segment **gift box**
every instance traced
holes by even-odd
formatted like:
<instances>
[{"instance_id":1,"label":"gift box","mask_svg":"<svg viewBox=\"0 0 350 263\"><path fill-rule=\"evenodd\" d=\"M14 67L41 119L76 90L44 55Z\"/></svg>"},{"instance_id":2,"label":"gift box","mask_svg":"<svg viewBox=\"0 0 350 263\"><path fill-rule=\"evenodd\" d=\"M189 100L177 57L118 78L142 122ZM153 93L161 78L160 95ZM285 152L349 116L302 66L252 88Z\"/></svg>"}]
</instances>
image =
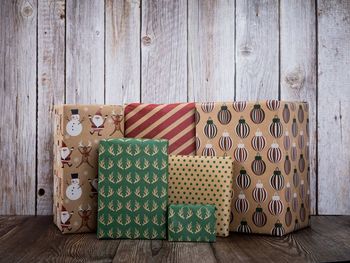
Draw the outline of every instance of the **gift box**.
<instances>
[{"instance_id":1,"label":"gift box","mask_svg":"<svg viewBox=\"0 0 350 263\"><path fill-rule=\"evenodd\" d=\"M123 137L124 129L122 106L114 105L61 105L55 107L54 156L54 165L53 169L54 173L54 203L53 208L54 222L63 233L91 232L96 230L97 202L97 155L98 146L100 139Z\"/></svg>"},{"instance_id":2,"label":"gift box","mask_svg":"<svg viewBox=\"0 0 350 263\"><path fill-rule=\"evenodd\" d=\"M182 241L205 242L215 242L216 238L216 228L215 205L205 205L199 204L195 205L191 204L170 204L168 211L168 241Z\"/></svg>"},{"instance_id":3,"label":"gift box","mask_svg":"<svg viewBox=\"0 0 350 263\"><path fill-rule=\"evenodd\" d=\"M133 103L125 106L125 137L134 138L146 138L151 139L155 138L160 139L165 139L169 140L169 154L179 155L194 155L195 151L195 103L159 104L149 104Z\"/></svg>"},{"instance_id":4,"label":"gift box","mask_svg":"<svg viewBox=\"0 0 350 263\"><path fill-rule=\"evenodd\" d=\"M172 204L210 204L216 206L216 212L217 224L216 231L218 236L229 236L230 208L232 197L232 186L233 182L232 177L232 158L228 157L211 157L189 156L175 156L171 155L169 159L169 202Z\"/></svg>"},{"instance_id":5,"label":"gift box","mask_svg":"<svg viewBox=\"0 0 350 263\"><path fill-rule=\"evenodd\" d=\"M118 238L133 239L166 239L166 226L168 175L168 141L164 140L134 139L116 139L112 140L102 140L99 149L99 170L98 193L98 238L105 239L114 239Z\"/></svg>"},{"instance_id":6,"label":"gift box","mask_svg":"<svg viewBox=\"0 0 350 263\"><path fill-rule=\"evenodd\" d=\"M234 180L234 195L232 206L230 229L239 232L268 234L281 236L292 231L308 226L310 198L309 193L309 145L308 141L309 133L308 104L301 102L286 102L274 100L251 102L242 101L222 103L196 103L196 149L197 155L210 156L232 156L234 160L233 176Z\"/></svg>"}]
</instances>

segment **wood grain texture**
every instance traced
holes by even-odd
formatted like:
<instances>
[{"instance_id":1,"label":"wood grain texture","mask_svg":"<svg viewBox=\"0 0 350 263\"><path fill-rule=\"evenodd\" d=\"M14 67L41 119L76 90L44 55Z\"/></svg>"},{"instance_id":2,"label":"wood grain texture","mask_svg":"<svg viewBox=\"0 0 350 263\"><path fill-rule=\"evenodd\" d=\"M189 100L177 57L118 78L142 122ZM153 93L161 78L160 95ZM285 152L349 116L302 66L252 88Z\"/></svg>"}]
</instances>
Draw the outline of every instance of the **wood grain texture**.
<instances>
[{"instance_id":1,"label":"wood grain texture","mask_svg":"<svg viewBox=\"0 0 350 263\"><path fill-rule=\"evenodd\" d=\"M0 110L2 113L0 120L0 172L1 184L0 197L1 203L0 210L0 214L35 214L35 203L36 137L36 28L37 4L36 0L8 1L1 3L0 14L0 49L1 53L0 60Z\"/></svg>"},{"instance_id":2,"label":"wood grain texture","mask_svg":"<svg viewBox=\"0 0 350 263\"><path fill-rule=\"evenodd\" d=\"M187 0L181 0L175 1L169 0L156 0L152 1L142 1L141 51L142 60L141 71L141 102L156 103L181 102L187 101Z\"/></svg>"},{"instance_id":3,"label":"wood grain texture","mask_svg":"<svg viewBox=\"0 0 350 263\"><path fill-rule=\"evenodd\" d=\"M317 143L316 138L317 134L316 115L316 46L315 0L300 0L296 1L292 0L288 1L280 1L280 66L281 76L280 80L281 92L281 100L294 101L307 101L309 105L310 133L310 156L313 157L309 160L310 164L310 182L311 207L310 213L316 214L316 147Z\"/></svg>"},{"instance_id":4,"label":"wood grain texture","mask_svg":"<svg viewBox=\"0 0 350 263\"><path fill-rule=\"evenodd\" d=\"M106 0L106 28L105 37L106 41L105 45L106 75L106 103L110 104L115 103L123 104L129 102L139 102L140 98L140 33L141 11L140 0L136 1L110 0Z\"/></svg>"},{"instance_id":5,"label":"wood grain texture","mask_svg":"<svg viewBox=\"0 0 350 263\"><path fill-rule=\"evenodd\" d=\"M348 260L350 256L350 216L324 216L312 217L312 227L293 233L281 238L262 235L248 235L233 233L229 238L218 238L216 243L172 242L156 240L97 240L94 233L68 235L62 235L58 229L53 225L50 216L26 217L0 217L0 257L3 262L129 262L269 262L331 262Z\"/></svg>"},{"instance_id":6,"label":"wood grain texture","mask_svg":"<svg viewBox=\"0 0 350 263\"><path fill-rule=\"evenodd\" d=\"M234 44L235 18L235 8L234 1L222 0L215 1L205 0L206 1L197 0L188 2L188 92L190 101L221 101L234 100L234 82L235 62L234 57L235 48Z\"/></svg>"},{"instance_id":7,"label":"wood grain texture","mask_svg":"<svg viewBox=\"0 0 350 263\"><path fill-rule=\"evenodd\" d=\"M350 178L349 174L350 164L350 153L349 149L350 145L350 76L349 72L350 64L350 1L342 0L344 1L318 1L318 71L318 127L319 131L318 140L318 163L319 167L318 186L318 204L319 214L350 214Z\"/></svg>"},{"instance_id":8,"label":"wood grain texture","mask_svg":"<svg viewBox=\"0 0 350 263\"><path fill-rule=\"evenodd\" d=\"M269 99L278 98L279 76L279 42L278 19L278 0L243 0L236 2L236 96L237 100L248 100Z\"/></svg>"},{"instance_id":9,"label":"wood grain texture","mask_svg":"<svg viewBox=\"0 0 350 263\"><path fill-rule=\"evenodd\" d=\"M55 1L39 1L38 4L38 90L38 120L37 129L38 133L37 168L37 215L44 215L52 214L52 206L53 186L52 188L53 176L52 166L53 160L53 123L54 119L53 112L54 105L64 103L65 85L64 75L65 67L65 0Z\"/></svg>"},{"instance_id":10,"label":"wood grain texture","mask_svg":"<svg viewBox=\"0 0 350 263\"><path fill-rule=\"evenodd\" d=\"M104 103L104 1L87 0L83 1L67 0L66 3L66 103Z\"/></svg>"}]
</instances>

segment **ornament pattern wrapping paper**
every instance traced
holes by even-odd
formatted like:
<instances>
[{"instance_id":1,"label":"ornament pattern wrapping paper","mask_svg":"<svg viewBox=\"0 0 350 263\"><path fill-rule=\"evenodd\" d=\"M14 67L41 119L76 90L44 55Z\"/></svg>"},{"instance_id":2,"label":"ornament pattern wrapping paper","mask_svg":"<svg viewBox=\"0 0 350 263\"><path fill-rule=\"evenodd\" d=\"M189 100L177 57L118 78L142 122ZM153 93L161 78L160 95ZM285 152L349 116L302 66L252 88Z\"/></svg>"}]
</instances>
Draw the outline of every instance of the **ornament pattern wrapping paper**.
<instances>
[{"instance_id":1,"label":"ornament pattern wrapping paper","mask_svg":"<svg viewBox=\"0 0 350 263\"><path fill-rule=\"evenodd\" d=\"M309 165L309 145L308 141L309 133L308 103L286 102L274 100L267 101L251 102L240 101L223 103L206 102L196 104L196 155L211 156L231 156L234 160L233 176L234 182L234 197L232 201L232 208L230 224L230 230L239 232L268 234L280 236L309 225L309 206L310 202L309 187L310 180Z\"/></svg>"},{"instance_id":2,"label":"ornament pattern wrapping paper","mask_svg":"<svg viewBox=\"0 0 350 263\"><path fill-rule=\"evenodd\" d=\"M230 207L232 198L232 158L228 157L211 157L189 156L178 156L170 155L169 158L169 204L210 204L216 206L217 229L216 231L218 236L229 236Z\"/></svg>"},{"instance_id":3,"label":"ornament pattern wrapping paper","mask_svg":"<svg viewBox=\"0 0 350 263\"><path fill-rule=\"evenodd\" d=\"M68 233L91 232L96 230L97 200L97 152L100 139L123 137L124 129L122 106L114 105L61 105L55 107L54 159L54 203L53 208L54 222L63 233Z\"/></svg>"},{"instance_id":4,"label":"ornament pattern wrapping paper","mask_svg":"<svg viewBox=\"0 0 350 263\"><path fill-rule=\"evenodd\" d=\"M194 155L195 151L195 103L156 104L133 103L125 106L125 137L134 138L146 138L151 139L155 138L160 139L169 139L169 154L186 155Z\"/></svg>"},{"instance_id":5,"label":"ornament pattern wrapping paper","mask_svg":"<svg viewBox=\"0 0 350 263\"><path fill-rule=\"evenodd\" d=\"M105 140L101 141L99 149L98 215L98 228L97 232L98 238L109 239L119 238L134 239L166 239L166 219L168 196L167 198L168 178L168 140L129 139L125 139Z\"/></svg>"},{"instance_id":6,"label":"ornament pattern wrapping paper","mask_svg":"<svg viewBox=\"0 0 350 263\"><path fill-rule=\"evenodd\" d=\"M168 241L182 241L205 242L215 242L216 238L216 228L215 205L204 205L196 204L198 205L188 204L170 204L168 211Z\"/></svg>"}]
</instances>

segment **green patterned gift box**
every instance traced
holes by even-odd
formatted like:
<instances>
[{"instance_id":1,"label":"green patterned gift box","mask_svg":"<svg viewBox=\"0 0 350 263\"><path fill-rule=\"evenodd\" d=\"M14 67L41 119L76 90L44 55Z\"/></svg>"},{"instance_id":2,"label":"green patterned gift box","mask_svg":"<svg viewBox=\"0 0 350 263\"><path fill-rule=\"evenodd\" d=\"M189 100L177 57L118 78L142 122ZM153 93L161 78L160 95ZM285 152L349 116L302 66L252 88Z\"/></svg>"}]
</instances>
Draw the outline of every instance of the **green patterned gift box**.
<instances>
[{"instance_id":1,"label":"green patterned gift box","mask_svg":"<svg viewBox=\"0 0 350 263\"><path fill-rule=\"evenodd\" d=\"M98 238L109 239L119 238L134 239L166 239L166 225L167 205L168 199L167 195L168 179L168 141L164 140L132 139L130 138L121 139L101 140L99 148L99 171L98 194Z\"/></svg>"},{"instance_id":2,"label":"green patterned gift box","mask_svg":"<svg viewBox=\"0 0 350 263\"><path fill-rule=\"evenodd\" d=\"M168 241L185 241L208 242L215 242L216 238L216 224L215 207L214 205L188 204L169 204L168 221Z\"/></svg>"}]
</instances>

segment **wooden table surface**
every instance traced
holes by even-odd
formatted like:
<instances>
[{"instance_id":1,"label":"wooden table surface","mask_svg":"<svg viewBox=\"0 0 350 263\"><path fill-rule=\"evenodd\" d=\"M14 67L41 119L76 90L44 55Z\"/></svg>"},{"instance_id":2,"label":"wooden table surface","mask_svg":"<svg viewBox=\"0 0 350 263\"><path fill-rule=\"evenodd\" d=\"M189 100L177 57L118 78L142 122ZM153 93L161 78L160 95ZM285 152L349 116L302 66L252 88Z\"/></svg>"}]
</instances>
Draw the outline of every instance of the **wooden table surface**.
<instances>
[{"instance_id":1,"label":"wooden table surface","mask_svg":"<svg viewBox=\"0 0 350 263\"><path fill-rule=\"evenodd\" d=\"M280 238L260 235L246 235L234 233L228 238L218 238L217 242L212 244L202 243L186 243L162 241L134 240L97 240L94 233L62 235L58 229L53 225L51 216L40 216L36 217L26 216L0 216L0 262L142 262L270 262L322 262L350 260L350 216L324 216L312 217L312 227Z\"/></svg>"}]
</instances>

